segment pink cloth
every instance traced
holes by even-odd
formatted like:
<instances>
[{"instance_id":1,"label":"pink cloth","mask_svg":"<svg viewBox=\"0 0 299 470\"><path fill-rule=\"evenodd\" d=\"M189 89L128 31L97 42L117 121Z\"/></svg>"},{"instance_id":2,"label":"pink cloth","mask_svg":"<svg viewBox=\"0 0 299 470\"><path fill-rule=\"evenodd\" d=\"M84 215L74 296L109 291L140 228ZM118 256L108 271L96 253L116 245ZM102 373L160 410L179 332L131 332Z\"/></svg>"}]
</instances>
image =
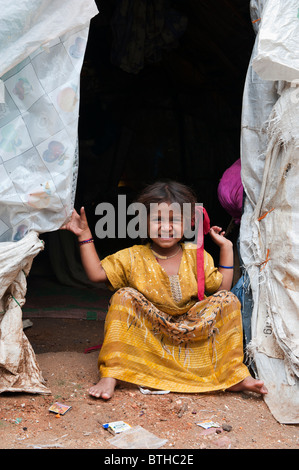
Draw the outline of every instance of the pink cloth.
<instances>
[{"instance_id":1,"label":"pink cloth","mask_svg":"<svg viewBox=\"0 0 299 470\"><path fill-rule=\"evenodd\" d=\"M221 204L226 211L233 217L236 224L240 224L241 214L242 216L243 194L243 187L241 179L241 160L239 159L224 172L222 177L218 186L218 198Z\"/></svg>"},{"instance_id":2,"label":"pink cloth","mask_svg":"<svg viewBox=\"0 0 299 470\"><path fill-rule=\"evenodd\" d=\"M197 206L195 215L196 219L196 224L198 229L197 242L197 271L198 293L198 298L200 301L204 299L205 285L204 260L204 236L209 232L210 228L210 220L205 208L201 206Z\"/></svg>"}]
</instances>

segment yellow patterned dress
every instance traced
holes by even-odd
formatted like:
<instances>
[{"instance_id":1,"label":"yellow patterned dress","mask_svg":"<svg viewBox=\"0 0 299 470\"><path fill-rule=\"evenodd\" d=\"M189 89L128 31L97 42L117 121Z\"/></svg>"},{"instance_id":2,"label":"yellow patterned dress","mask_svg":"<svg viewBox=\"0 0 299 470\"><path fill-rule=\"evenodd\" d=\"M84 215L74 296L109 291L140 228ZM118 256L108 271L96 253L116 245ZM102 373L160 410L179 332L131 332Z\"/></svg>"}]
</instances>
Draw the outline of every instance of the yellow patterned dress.
<instances>
[{"instance_id":1,"label":"yellow patterned dress","mask_svg":"<svg viewBox=\"0 0 299 470\"><path fill-rule=\"evenodd\" d=\"M217 291L222 281L222 275L214 265L212 257L205 251L204 256L205 282L205 299L199 302L197 296L196 249L191 244L182 244L183 252L178 275L169 277L157 261L148 244L134 246L106 257L102 263L112 289L116 291L112 297L105 323L105 335L98 362L101 377L110 377L142 386L176 392L204 392L225 389L240 382L250 374L243 362L243 335L239 300L229 291Z\"/></svg>"}]
</instances>

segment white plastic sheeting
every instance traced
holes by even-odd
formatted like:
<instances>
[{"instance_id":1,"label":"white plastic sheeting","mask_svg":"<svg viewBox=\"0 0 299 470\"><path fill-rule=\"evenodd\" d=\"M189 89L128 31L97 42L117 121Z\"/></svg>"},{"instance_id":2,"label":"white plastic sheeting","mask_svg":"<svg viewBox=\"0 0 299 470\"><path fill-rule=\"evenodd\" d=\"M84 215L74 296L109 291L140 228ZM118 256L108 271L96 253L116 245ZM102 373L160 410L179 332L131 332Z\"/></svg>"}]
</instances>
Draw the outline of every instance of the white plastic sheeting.
<instances>
[{"instance_id":1,"label":"white plastic sheeting","mask_svg":"<svg viewBox=\"0 0 299 470\"><path fill-rule=\"evenodd\" d=\"M34 257L44 248L36 233L31 232L18 242L6 242L0 244L0 339L0 393L9 391L20 392L41 393L46 394L50 392L46 386L40 369L36 360L35 354L28 340L23 331L22 314L22 308L25 302L25 298L27 287L26 277L30 270Z\"/></svg>"},{"instance_id":2,"label":"white plastic sheeting","mask_svg":"<svg viewBox=\"0 0 299 470\"><path fill-rule=\"evenodd\" d=\"M290 82L299 78L299 56L298 52L299 34L299 4L294 0L267 0L263 13L257 48L257 54L253 62L253 66L256 72L265 80L281 80Z\"/></svg>"},{"instance_id":3,"label":"white plastic sheeting","mask_svg":"<svg viewBox=\"0 0 299 470\"><path fill-rule=\"evenodd\" d=\"M71 213L77 178L77 134L80 82L80 74L87 41L90 20L98 11L92 0L69 0L61 2L54 0L27 0L7 2L0 0L1 17L0 22L0 76L4 85L4 96L0 107L0 241L19 240L28 231L33 230L39 233L53 231L60 227Z\"/></svg>"},{"instance_id":4,"label":"white plastic sheeting","mask_svg":"<svg viewBox=\"0 0 299 470\"><path fill-rule=\"evenodd\" d=\"M93 0L14 0L9 2L0 0L0 76L2 81L0 88L0 340L0 393L6 391L22 391L34 393L49 393L45 385L33 351L23 331L22 322L22 307L25 302L26 281L33 259L43 247L38 234L59 229L72 212L77 178L77 145L80 74L87 42L90 19L99 12Z\"/></svg>"},{"instance_id":5,"label":"white plastic sheeting","mask_svg":"<svg viewBox=\"0 0 299 470\"><path fill-rule=\"evenodd\" d=\"M269 391L265 399L274 417L281 423L299 423L299 365L298 361L299 345L299 236L299 198L298 187L299 165L299 103L294 86L287 80L299 77L292 54L284 52L292 50L295 24L299 32L298 3L294 0L276 0L260 1L254 0L251 4L257 35L246 80L243 103L241 144L242 178L244 189L246 195L240 233L240 246L241 256L250 278L253 299L251 352L260 378L264 380Z\"/></svg>"}]
</instances>

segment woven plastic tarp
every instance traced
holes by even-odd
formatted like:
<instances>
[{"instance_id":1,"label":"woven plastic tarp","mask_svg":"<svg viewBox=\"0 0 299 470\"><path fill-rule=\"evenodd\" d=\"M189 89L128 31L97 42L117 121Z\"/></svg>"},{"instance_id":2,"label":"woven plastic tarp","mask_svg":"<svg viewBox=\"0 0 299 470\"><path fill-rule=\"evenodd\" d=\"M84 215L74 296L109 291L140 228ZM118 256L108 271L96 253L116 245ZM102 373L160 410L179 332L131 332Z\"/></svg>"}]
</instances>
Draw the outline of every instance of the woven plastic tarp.
<instances>
[{"instance_id":1,"label":"woven plastic tarp","mask_svg":"<svg viewBox=\"0 0 299 470\"><path fill-rule=\"evenodd\" d=\"M0 266L0 391L24 391L34 393L49 393L45 385L33 351L23 331L22 322L22 306L24 305L27 285L26 280L34 258L43 247L37 235L59 229L72 212L76 186L78 165L77 152L78 115L80 92L80 75L88 37L90 19L99 12L93 0L14 0L9 2L0 0L0 78Z\"/></svg>"},{"instance_id":2,"label":"woven plastic tarp","mask_svg":"<svg viewBox=\"0 0 299 470\"><path fill-rule=\"evenodd\" d=\"M299 203L298 190L299 168L299 102L295 87L287 80L298 75L296 62L292 53L294 28L299 32L298 3L294 0L281 1L277 0L260 1L254 0L251 4L257 35L245 84L242 119L241 158L243 187L246 194L240 232L240 248L241 256L250 279L253 301L251 328L252 339L249 348L255 363L258 376L266 382L269 392L265 400L275 418L281 423L299 423L299 273L298 269L299 255ZM283 63L284 67L277 66Z\"/></svg>"},{"instance_id":3,"label":"woven plastic tarp","mask_svg":"<svg viewBox=\"0 0 299 470\"><path fill-rule=\"evenodd\" d=\"M89 21L97 12L94 2L89 0L70 0L62 2L55 0L27 0L7 2L0 0L0 47L1 51L0 64L0 77L4 85L4 93L0 110L0 241L19 240L28 231L33 230L39 233L53 231L60 227L70 214L72 209L77 177L77 133L81 69L88 37Z\"/></svg>"},{"instance_id":4,"label":"woven plastic tarp","mask_svg":"<svg viewBox=\"0 0 299 470\"><path fill-rule=\"evenodd\" d=\"M43 245L35 232L30 232L23 239L18 242L8 242L0 243L0 339L0 393L10 391L15 392L46 393L50 393L45 384L42 373L36 360L35 354L23 330L22 315L22 308L25 302L27 286L26 277L30 271L34 257L43 249Z\"/></svg>"},{"instance_id":5,"label":"woven plastic tarp","mask_svg":"<svg viewBox=\"0 0 299 470\"><path fill-rule=\"evenodd\" d=\"M257 53L253 61L253 67L260 77L266 80L279 80L291 82L295 80L299 79L299 56L298 52L299 32L299 4L294 0L268 0L265 5L262 17L257 48Z\"/></svg>"}]
</instances>

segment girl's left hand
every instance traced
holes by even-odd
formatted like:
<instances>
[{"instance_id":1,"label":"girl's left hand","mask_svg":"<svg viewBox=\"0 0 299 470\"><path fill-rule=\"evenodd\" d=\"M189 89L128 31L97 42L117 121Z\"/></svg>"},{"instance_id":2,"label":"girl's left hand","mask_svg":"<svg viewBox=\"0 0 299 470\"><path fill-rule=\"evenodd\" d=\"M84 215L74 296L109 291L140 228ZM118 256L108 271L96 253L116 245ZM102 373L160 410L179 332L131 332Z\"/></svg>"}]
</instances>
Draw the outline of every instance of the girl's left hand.
<instances>
[{"instance_id":1,"label":"girl's left hand","mask_svg":"<svg viewBox=\"0 0 299 470\"><path fill-rule=\"evenodd\" d=\"M226 238L224 237L225 233L225 231L223 231L221 227L216 226L212 226L210 229L209 233L213 241L219 246L230 245L232 242Z\"/></svg>"}]
</instances>

